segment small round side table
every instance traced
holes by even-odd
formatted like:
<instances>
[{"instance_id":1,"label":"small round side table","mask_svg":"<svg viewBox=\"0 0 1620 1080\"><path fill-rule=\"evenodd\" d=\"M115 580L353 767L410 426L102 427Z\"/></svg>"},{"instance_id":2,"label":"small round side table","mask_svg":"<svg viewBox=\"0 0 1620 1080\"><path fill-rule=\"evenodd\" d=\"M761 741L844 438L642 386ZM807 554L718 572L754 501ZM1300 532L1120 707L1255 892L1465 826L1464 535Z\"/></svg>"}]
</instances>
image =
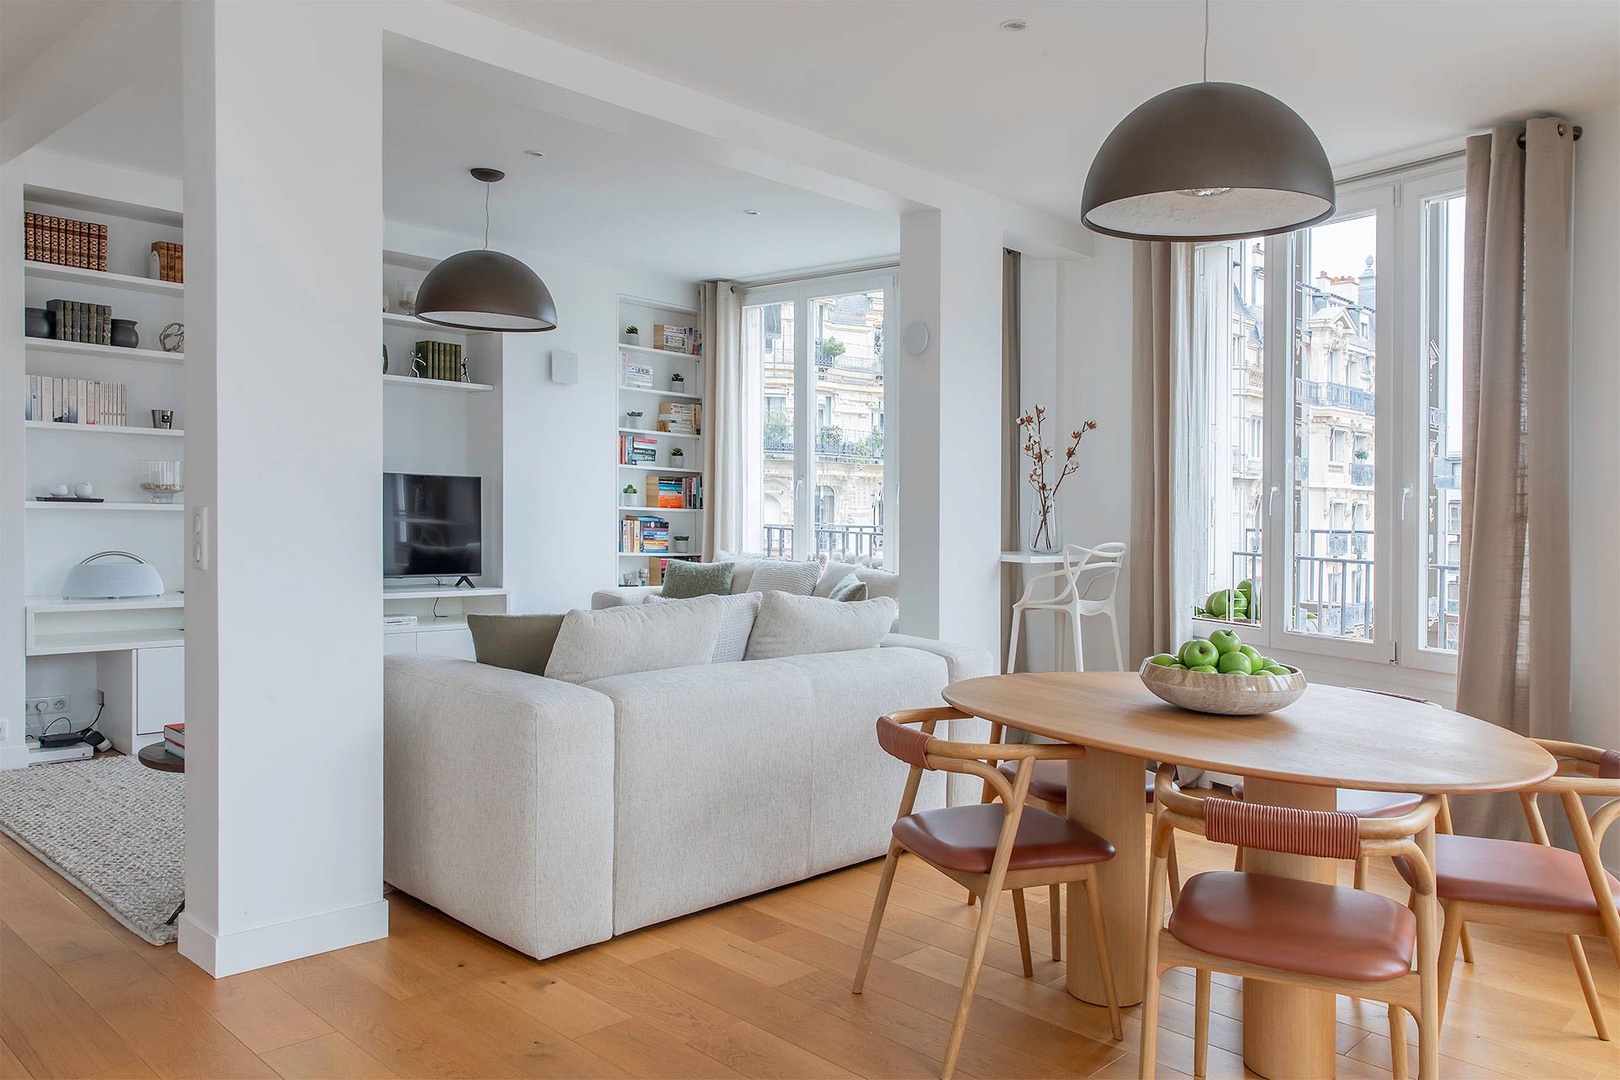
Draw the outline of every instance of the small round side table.
<instances>
[{"instance_id":1,"label":"small round side table","mask_svg":"<svg viewBox=\"0 0 1620 1080\"><path fill-rule=\"evenodd\" d=\"M146 745L139 750L137 756L142 764L158 771L183 773L185 769L185 759L167 752L164 742L160 741Z\"/></svg>"}]
</instances>

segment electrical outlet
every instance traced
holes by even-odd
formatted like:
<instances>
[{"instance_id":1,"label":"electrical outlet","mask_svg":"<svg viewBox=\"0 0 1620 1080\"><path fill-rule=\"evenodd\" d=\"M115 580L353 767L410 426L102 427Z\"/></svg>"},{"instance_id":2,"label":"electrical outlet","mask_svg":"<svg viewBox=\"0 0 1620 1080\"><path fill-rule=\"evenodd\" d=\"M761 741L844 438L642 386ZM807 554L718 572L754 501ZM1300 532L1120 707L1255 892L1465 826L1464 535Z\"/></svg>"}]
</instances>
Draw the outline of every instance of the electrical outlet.
<instances>
[{"instance_id":1,"label":"electrical outlet","mask_svg":"<svg viewBox=\"0 0 1620 1080\"><path fill-rule=\"evenodd\" d=\"M50 695L41 697L26 699L26 711L36 716L53 718L67 714L70 708L71 698L67 695Z\"/></svg>"}]
</instances>

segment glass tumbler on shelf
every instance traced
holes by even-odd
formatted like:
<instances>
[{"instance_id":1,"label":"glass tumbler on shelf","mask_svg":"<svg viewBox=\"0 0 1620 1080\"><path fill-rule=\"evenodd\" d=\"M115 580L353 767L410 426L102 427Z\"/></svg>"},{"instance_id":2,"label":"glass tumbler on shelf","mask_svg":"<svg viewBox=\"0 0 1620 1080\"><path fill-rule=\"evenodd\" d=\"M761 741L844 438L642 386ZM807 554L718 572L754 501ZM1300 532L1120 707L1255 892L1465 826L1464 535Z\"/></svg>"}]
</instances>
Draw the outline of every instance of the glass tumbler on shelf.
<instances>
[{"instance_id":1,"label":"glass tumbler on shelf","mask_svg":"<svg viewBox=\"0 0 1620 1080\"><path fill-rule=\"evenodd\" d=\"M138 464L138 480L140 488L149 494L153 503L173 503L184 488L183 461L172 461L146 460Z\"/></svg>"}]
</instances>

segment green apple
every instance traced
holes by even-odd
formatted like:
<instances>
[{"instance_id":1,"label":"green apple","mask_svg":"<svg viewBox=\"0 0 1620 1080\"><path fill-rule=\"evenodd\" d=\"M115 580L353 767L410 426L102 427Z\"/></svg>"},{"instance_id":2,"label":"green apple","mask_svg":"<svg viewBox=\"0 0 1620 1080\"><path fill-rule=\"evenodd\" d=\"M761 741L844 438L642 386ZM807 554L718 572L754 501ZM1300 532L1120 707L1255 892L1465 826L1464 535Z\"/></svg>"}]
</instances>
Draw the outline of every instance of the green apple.
<instances>
[{"instance_id":1,"label":"green apple","mask_svg":"<svg viewBox=\"0 0 1620 1080\"><path fill-rule=\"evenodd\" d=\"M1251 646L1247 645L1240 645L1238 651L1249 658L1252 667L1257 668L1264 666L1263 661L1264 659L1258 651Z\"/></svg>"},{"instance_id":2,"label":"green apple","mask_svg":"<svg viewBox=\"0 0 1620 1080\"><path fill-rule=\"evenodd\" d=\"M1213 666L1219 656L1219 649L1209 641L1195 638L1184 643L1179 654L1180 661L1190 669L1196 669L1201 666Z\"/></svg>"},{"instance_id":3,"label":"green apple","mask_svg":"<svg viewBox=\"0 0 1620 1080\"><path fill-rule=\"evenodd\" d=\"M1216 649L1219 655L1225 655L1239 651L1242 644L1240 639L1234 631L1224 630L1215 630L1208 635L1209 641Z\"/></svg>"},{"instance_id":4,"label":"green apple","mask_svg":"<svg viewBox=\"0 0 1620 1080\"><path fill-rule=\"evenodd\" d=\"M1280 665L1273 664L1265 668L1261 673L1266 675L1281 676L1285 677L1294 673L1290 670Z\"/></svg>"},{"instance_id":5,"label":"green apple","mask_svg":"<svg viewBox=\"0 0 1620 1080\"><path fill-rule=\"evenodd\" d=\"M1158 666L1169 667L1179 667L1183 666L1177 656L1169 653L1161 653L1150 658L1150 663Z\"/></svg>"},{"instance_id":6,"label":"green apple","mask_svg":"<svg viewBox=\"0 0 1620 1080\"><path fill-rule=\"evenodd\" d=\"M1190 667L1187 670L1203 673L1217 673L1217 668L1213 665L1206 664Z\"/></svg>"},{"instance_id":7,"label":"green apple","mask_svg":"<svg viewBox=\"0 0 1620 1080\"><path fill-rule=\"evenodd\" d=\"M1254 588L1253 580L1248 579L1239 582L1236 587L1236 591L1242 593L1248 598L1252 599Z\"/></svg>"},{"instance_id":8,"label":"green apple","mask_svg":"<svg viewBox=\"0 0 1620 1080\"><path fill-rule=\"evenodd\" d=\"M1234 650L1220 655L1217 666L1219 671L1224 674L1234 674L1247 675L1252 673L1252 665L1249 657L1238 651Z\"/></svg>"},{"instance_id":9,"label":"green apple","mask_svg":"<svg viewBox=\"0 0 1620 1080\"><path fill-rule=\"evenodd\" d=\"M1204 607L1210 616L1217 619L1226 618L1231 605L1231 598L1232 594L1230 590L1222 590L1211 593L1206 600Z\"/></svg>"}]
</instances>

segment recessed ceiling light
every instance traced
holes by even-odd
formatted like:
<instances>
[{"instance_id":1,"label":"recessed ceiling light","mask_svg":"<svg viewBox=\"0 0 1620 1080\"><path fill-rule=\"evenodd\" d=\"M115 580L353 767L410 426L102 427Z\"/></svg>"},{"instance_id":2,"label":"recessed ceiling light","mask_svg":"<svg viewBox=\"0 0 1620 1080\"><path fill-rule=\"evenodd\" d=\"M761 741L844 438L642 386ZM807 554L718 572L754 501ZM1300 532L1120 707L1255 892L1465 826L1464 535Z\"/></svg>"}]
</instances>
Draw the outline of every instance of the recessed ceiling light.
<instances>
[{"instance_id":1,"label":"recessed ceiling light","mask_svg":"<svg viewBox=\"0 0 1620 1080\"><path fill-rule=\"evenodd\" d=\"M760 216L760 211L753 209L746 209L742 212L748 216Z\"/></svg>"},{"instance_id":2,"label":"recessed ceiling light","mask_svg":"<svg viewBox=\"0 0 1620 1080\"><path fill-rule=\"evenodd\" d=\"M1003 31L1012 32L1019 32L1027 29L1027 23L1024 19L1014 19L1003 20L999 25Z\"/></svg>"},{"instance_id":3,"label":"recessed ceiling light","mask_svg":"<svg viewBox=\"0 0 1620 1080\"><path fill-rule=\"evenodd\" d=\"M531 149L523 151L525 155L537 158L545 157L544 152Z\"/></svg>"}]
</instances>

